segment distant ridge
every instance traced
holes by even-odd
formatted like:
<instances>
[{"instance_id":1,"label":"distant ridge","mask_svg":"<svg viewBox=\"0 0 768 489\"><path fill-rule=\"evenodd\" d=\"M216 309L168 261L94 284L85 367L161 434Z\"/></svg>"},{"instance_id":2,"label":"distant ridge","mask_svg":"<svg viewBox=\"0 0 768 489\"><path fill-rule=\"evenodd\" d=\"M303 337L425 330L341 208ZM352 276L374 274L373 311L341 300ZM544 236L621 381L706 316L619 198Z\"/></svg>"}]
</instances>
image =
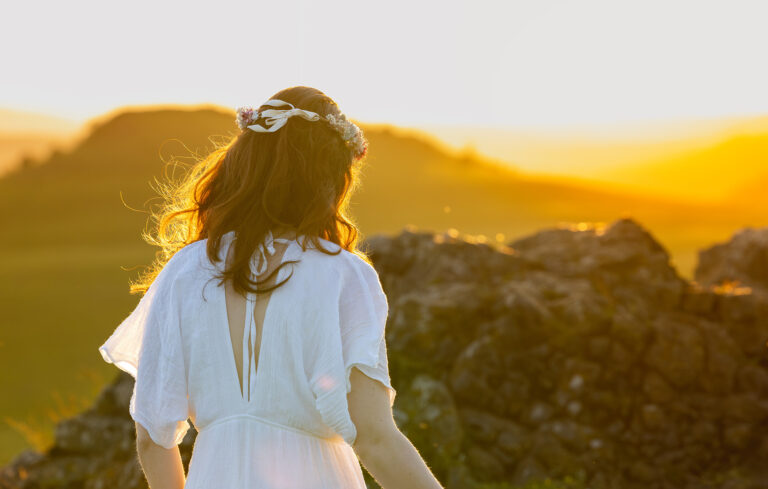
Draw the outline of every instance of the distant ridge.
<instances>
[{"instance_id":1,"label":"distant ridge","mask_svg":"<svg viewBox=\"0 0 768 489\"><path fill-rule=\"evenodd\" d=\"M605 185L620 184L647 195L672 195L691 200L715 201L730 198L729 194L760 175L768 157L768 115L696 120L658 121L651 123L618 124L614 127L589 126L554 129L480 127L476 126L425 126L436 138L450 145L485 154L504 160L515 161L519 169L543 174L588 178ZM720 171L726 165L729 171Z\"/></svg>"},{"instance_id":2,"label":"distant ridge","mask_svg":"<svg viewBox=\"0 0 768 489\"><path fill-rule=\"evenodd\" d=\"M76 133L79 129L81 125L76 121L61 117L43 113L6 108L0 107L0 134L5 135L32 134L47 134L70 135Z\"/></svg>"},{"instance_id":3,"label":"distant ridge","mask_svg":"<svg viewBox=\"0 0 768 489\"><path fill-rule=\"evenodd\" d=\"M34 161L40 161L46 159L54 150L68 147L80 129L80 125L76 121L40 113L4 108L0 108L0 176L13 170L21 164L30 164Z\"/></svg>"},{"instance_id":4,"label":"distant ridge","mask_svg":"<svg viewBox=\"0 0 768 489\"><path fill-rule=\"evenodd\" d=\"M363 183L352 201L362 232L397 232L406 224L433 229L457 228L467 233L512 236L562 221L605 220L630 215L649 224L666 227L675 235L694 223L712 225L720 228L731 225L725 208L689 202L682 198L650 196L620 185L607 185L590 180L525 173L509 164L471 152L447 151L428 134L388 125L360 123L372 147L363 169ZM102 239L136 239L147 215L129 211L126 206L144 209L157 199L149 184L169 170L165 165L173 155L190 164L194 153L201 156L238 132L231 110L215 106L151 106L116 110L88 122L83 136L71 150L56 153L43 164L0 178L0 213L7 213L8 227L16 229L20 245L27 232L47 241L51 239L46 226L61 229L57 239L74 242L91 237ZM106 218L117 235L111 237L99 228ZM80 210L77 214L62 214L61 201ZM26 207L42 211L28 216ZM666 233L657 227L654 231L663 238ZM685 253L694 254L692 245ZM680 241L691 242L681 235ZM686 264L678 264L686 272Z\"/></svg>"}]
</instances>

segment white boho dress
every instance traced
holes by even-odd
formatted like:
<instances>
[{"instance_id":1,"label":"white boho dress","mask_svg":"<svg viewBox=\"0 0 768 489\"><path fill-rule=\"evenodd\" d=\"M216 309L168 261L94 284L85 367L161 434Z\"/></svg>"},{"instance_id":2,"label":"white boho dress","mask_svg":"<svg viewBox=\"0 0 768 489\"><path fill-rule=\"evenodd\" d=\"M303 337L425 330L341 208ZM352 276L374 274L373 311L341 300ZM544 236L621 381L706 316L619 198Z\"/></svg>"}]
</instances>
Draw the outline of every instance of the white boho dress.
<instances>
[{"instance_id":1,"label":"white boho dress","mask_svg":"<svg viewBox=\"0 0 768 489\"><path fill-rule=\"evenodd\" d=\"M253 307L246 307L242 339L232 340L224 287L212 276L225 265L223 261L213 265L206 256L206 239L187 245L172 257L133 310L99 349L104 359L136 378L129 408L131 417L144 426L155 443L170 449L181 442L189 428L188 417L198 432L187 476L185 489L365 489L360 463L351 446L357 436L347 406L350 369L354 366L387 388L392 406L396 392L390 383L385 336L388 303L376 270L360 257L344 249L335 257L316 249L309 241L305 250L300 245L303 236L290 240L269 236L252 261L252 269L260 270L266 261L265 252L274 255L274 240L287 243L279 262L299 259L299 263L285 265L276 277L279 283L292 273L291 279L270 294L262 320L260 344L255 343L256 334ZM220 257L225 258L235 236L233 230L223 236ZM242 371L238 367L233 351L243 348ZM335 251L341 247L321 238L324 249ZM246 304L254 305L254 294L248 294Z\"/></svg>"}]
</instances>

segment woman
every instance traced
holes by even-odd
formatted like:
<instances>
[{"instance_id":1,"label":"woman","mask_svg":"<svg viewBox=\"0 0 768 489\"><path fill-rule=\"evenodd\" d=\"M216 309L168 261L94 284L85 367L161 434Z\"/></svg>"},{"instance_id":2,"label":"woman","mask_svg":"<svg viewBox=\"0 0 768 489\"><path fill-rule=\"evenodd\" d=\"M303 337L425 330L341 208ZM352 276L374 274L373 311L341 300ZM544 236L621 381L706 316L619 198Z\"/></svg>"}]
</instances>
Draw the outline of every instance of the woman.
<instances>
[{"instance_id":1,"label":"woman","mask_svg":"<svg viewBox=\"0 0 768 489\"><path fill-rule=\"evenodd\" d=\"M136 307L99 349L104 359L136 377L129 410L136 424L138 456L151 489L328 489L365 488L360 461L384 489L441 487L415 449L396 426L391 412L396 391L390 383L385 337L388 303L375 268L358 248L358 232L347 214L350 193L358 183L359 166L368 149L361 130L341 113L336 103L318 89L299 86L282 90L258 108L239 107L236 121L242 132L193 166L181 181L160 187L166 201L156 218L157 237L145 233L144 239L162 249L156 262L130 289L144 294ZM188 429L188 417L198 431L186 481L178 447Z\"/></svg>"}]
</instances>

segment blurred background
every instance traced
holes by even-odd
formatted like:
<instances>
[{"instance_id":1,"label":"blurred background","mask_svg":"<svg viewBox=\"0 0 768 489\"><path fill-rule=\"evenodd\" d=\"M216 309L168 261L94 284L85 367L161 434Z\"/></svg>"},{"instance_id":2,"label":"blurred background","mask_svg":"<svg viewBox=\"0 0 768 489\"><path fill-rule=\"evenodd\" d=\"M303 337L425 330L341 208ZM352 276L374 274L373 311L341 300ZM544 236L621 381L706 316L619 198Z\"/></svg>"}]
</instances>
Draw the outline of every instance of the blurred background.
<instances>
[{"instance_id":1,"label":"blurred background","mask_svg":"<svg viewBox=\"0 0 768 489\"><path fill-rule=\"evenodd\" d=\"M764 61L768 8L763 1L580 1L370 2L297 0L276 2L75 2L9 2L0 7L0 344L0 465L25 448L43 449L51 443L55 423L88 407L117 370L103 361L97 349L139 300L128 294L128 280L152 260L154 251L139 238L155 196L150 184L164 175L164 161L206 153L216 141L236 134L234 107L259 104L284 87L307 84L326 92L363 129L370 142L370 152L353 209L363 235L398 234L403 228L457 232L485 242L505 243L547 227L632 217L650 231L670 254L671 263L683 277L692 278L698 250L729 238L737 229L768 225L768 66Z\"/></svg>"}]
</instances>

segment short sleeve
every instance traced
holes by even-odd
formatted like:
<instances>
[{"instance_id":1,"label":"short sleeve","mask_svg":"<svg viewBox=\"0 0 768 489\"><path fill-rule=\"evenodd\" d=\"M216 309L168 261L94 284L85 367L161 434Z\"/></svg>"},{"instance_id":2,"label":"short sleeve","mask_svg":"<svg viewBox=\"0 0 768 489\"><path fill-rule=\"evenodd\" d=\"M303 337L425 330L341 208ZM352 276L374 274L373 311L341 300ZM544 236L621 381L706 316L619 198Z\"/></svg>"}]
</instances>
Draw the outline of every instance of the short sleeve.
<instances>
[{"instance_id":1,"label":"short sleeve","mask_svg":"<svg viewBox=\"0 0 768 489\"><path fill-rule=\"evenodd\" d=\"M367 376L381 383L388 391L390 406L394 404L396 391L392 386L389 374L385 329L388 315L388 302L376 270L369 264L356 256L350 255L348 262L341 274L337 308L329 316L335 323L328 328L330 338L322 338L318 365L310 382L316 397L316 405L324 421L350 445L354 443L357 433L349 413L347 395L351 390L350 376L352 367L356 367Z\"/></svg>"},{"instance_id":2,"label":"short sleeve","mask_svg":"<svg viewBox=\"0 0 768 489\"><path fill-rule=\"evenodd\" d=\"M160 272L129 316L123 320L99 350L104 360L132 375L135 379L129 410L131 417L145 428L155 443L166 448L172 448L182 441L189 427L187 420L189 413L186 375L181 336L179 306L174 289L175 271L179 260L177 252Z\"/></svg>"},{"instance_id":3,"label":"short sleeve","mask_svg":"<svg viewBox=\"0 0 768 489\"><path fill-rule=\"evenodd\" d=\"M390 399L390 405L393 405L396 392L392 386L389 374L385 330L388 314L388 302L376 270L366 262L355 259L354 274L343 289L340 298L339 315L347 394L351 390L350 373L352 367L356 367L369 377L380 382L387 388Z\"/></svg>"}]
</instances>

